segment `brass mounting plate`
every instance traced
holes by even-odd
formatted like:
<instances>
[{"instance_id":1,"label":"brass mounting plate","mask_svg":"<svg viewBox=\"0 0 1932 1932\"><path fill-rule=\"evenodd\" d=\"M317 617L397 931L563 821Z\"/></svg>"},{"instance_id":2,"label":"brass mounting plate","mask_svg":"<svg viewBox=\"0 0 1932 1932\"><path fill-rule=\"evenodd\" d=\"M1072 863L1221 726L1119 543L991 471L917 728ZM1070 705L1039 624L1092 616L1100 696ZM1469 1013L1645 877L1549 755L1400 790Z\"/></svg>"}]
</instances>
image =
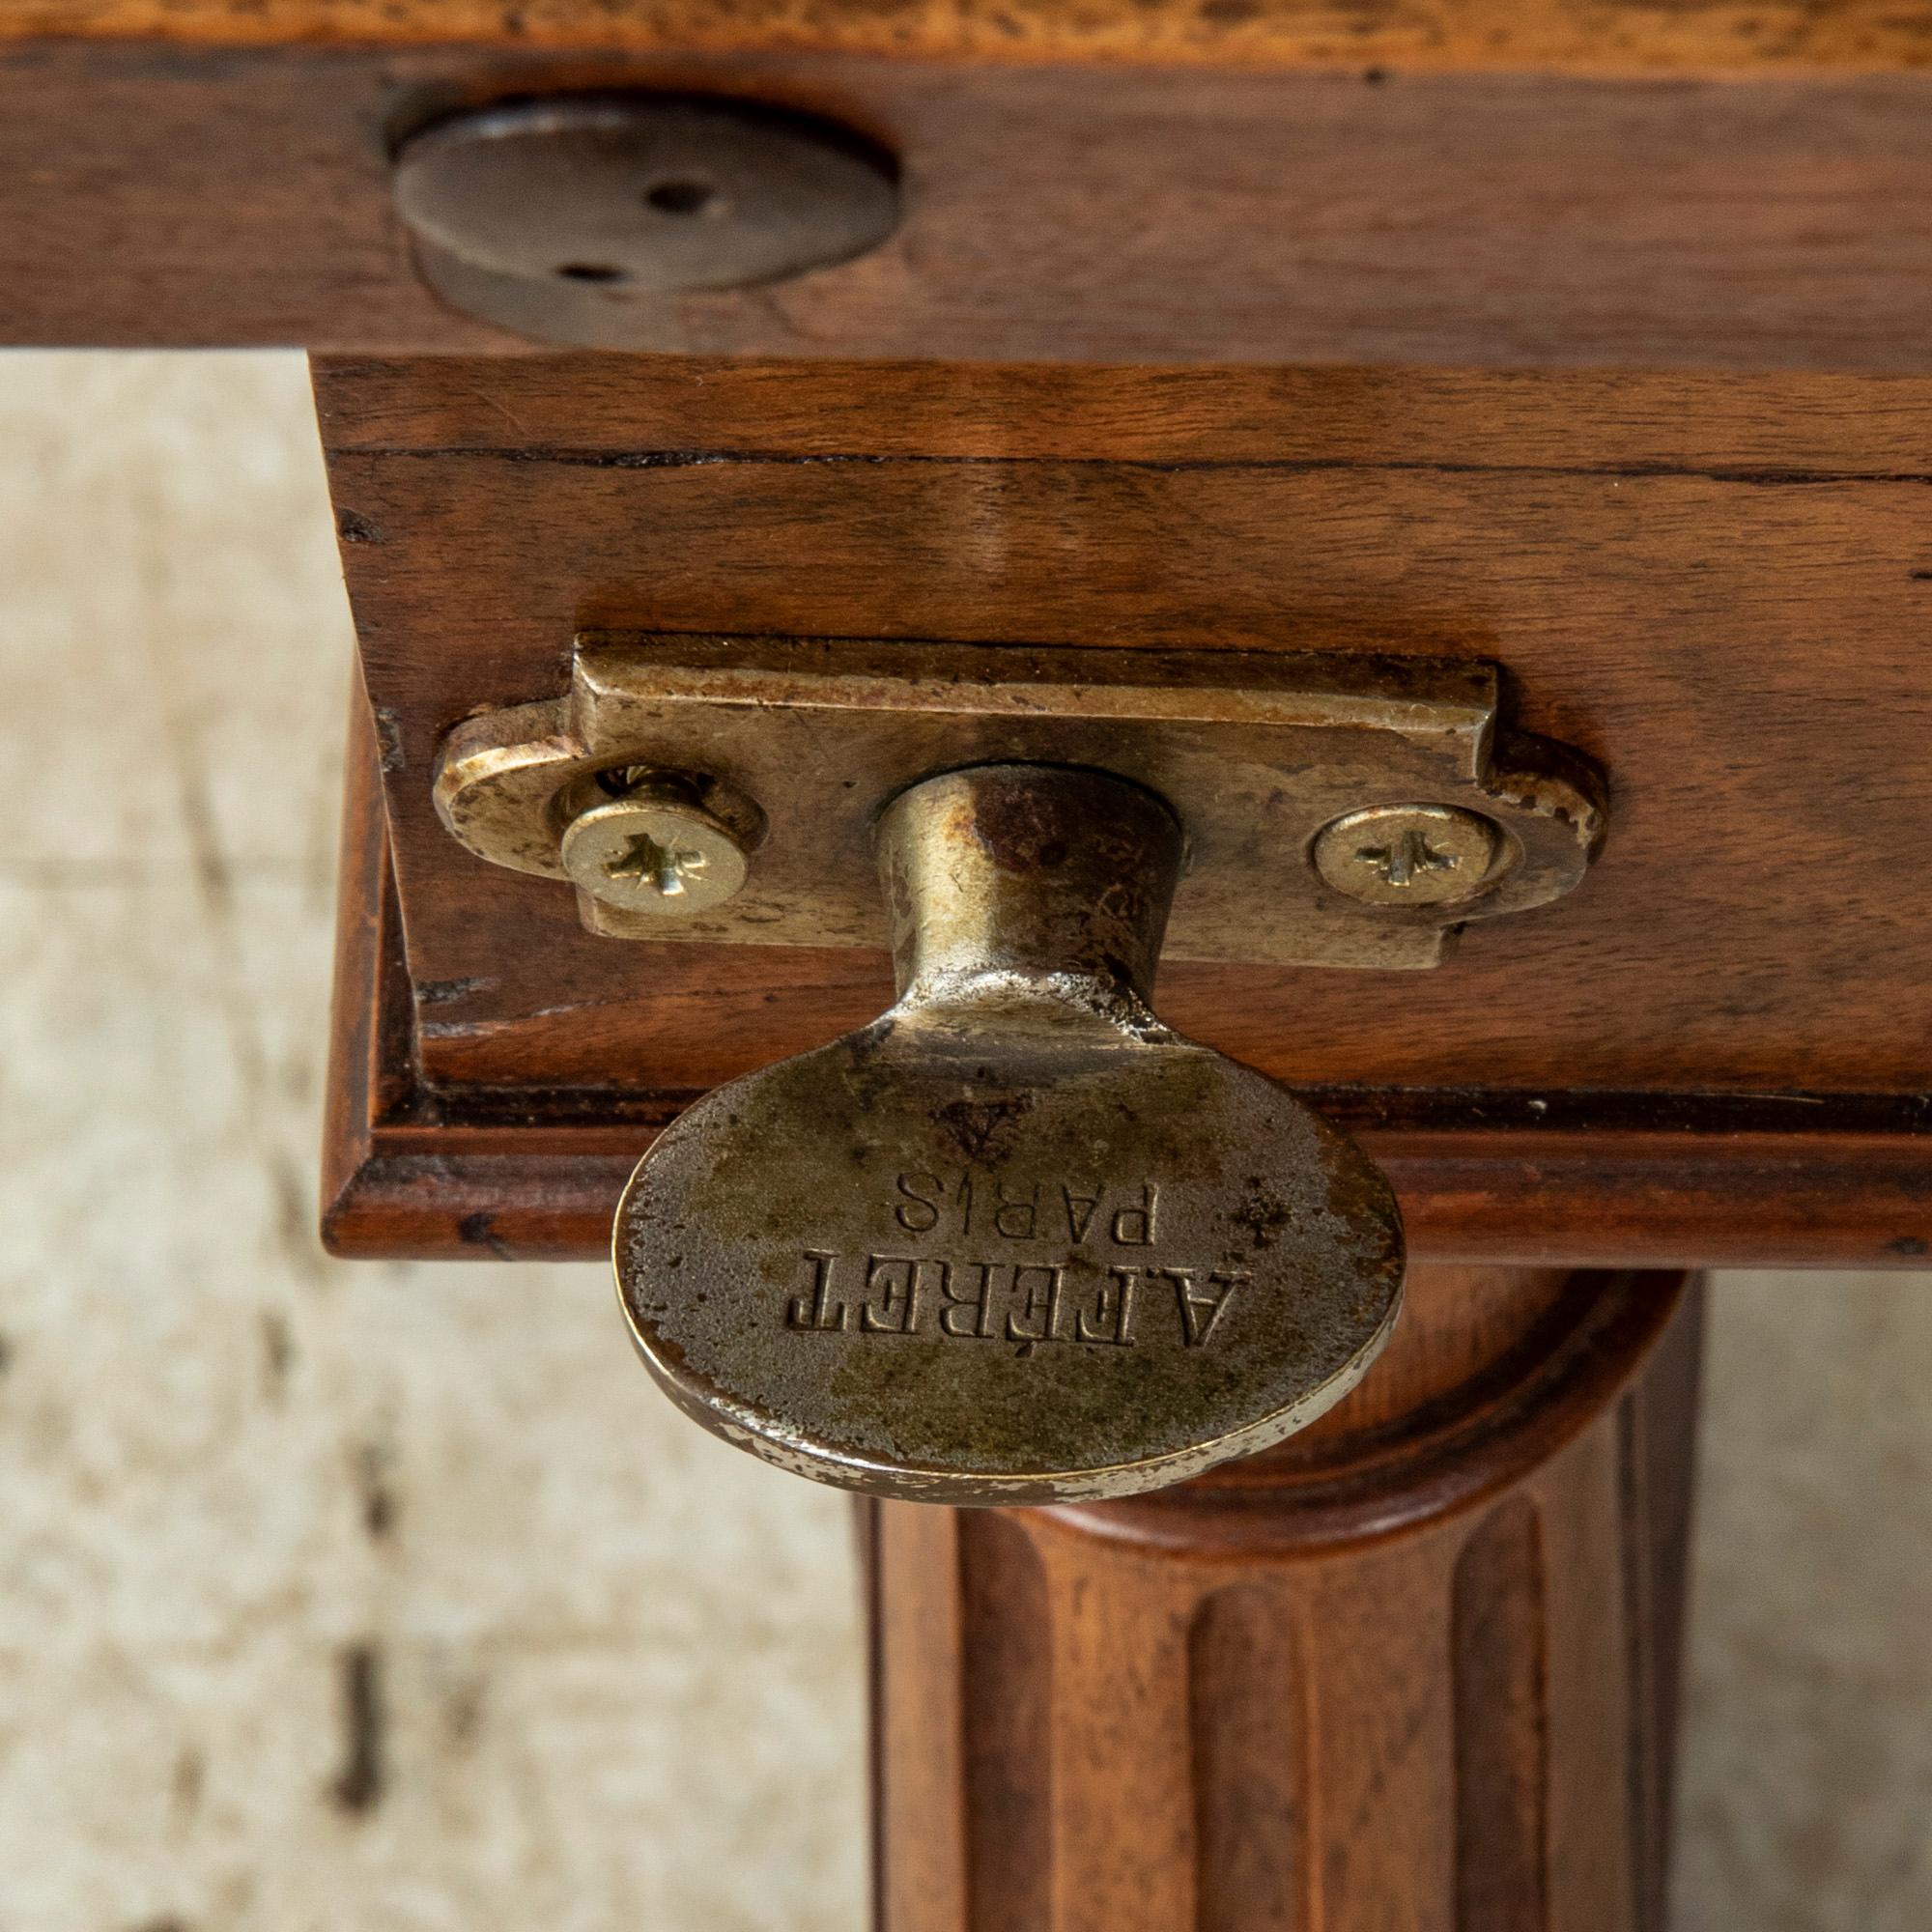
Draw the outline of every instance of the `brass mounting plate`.
<instances>
[{"instance_id":1,"label":"brass mounting plate","mask_svg":"<svg viewBox=\"0 0 1932 1932\"><path fill-rule=\"evenodd\" d=\"M877 812L905 786L947 769L1005 760L1092 766L1136 781L1168 799L1187 831L1187 870L1175 898L1166 950L1170 957L1347 968L1430 968L1463 923L1542 905L1577 885L1604 834L1603 785L1589 765L1558 745L1498 730L1498 671L1487 663L1438 659L602 633L579 638L568 696L485 713L455 726L443 743L436 779L436 805L450 833L481 859L561 881L560 834L600 773L641 767L678 772L755 804L762 816L744 890L726 902L679 921L627 913L579 893L583 923L606 936L814 947L884 947L888 935L871 838ZM1480 813L1497 828L1496 856L1477 895L1451 905L1365 904L1324 882L1312 857L1317 837L1337 819L1374 807L1444 806Z\"/></svg>"}]
</instances>

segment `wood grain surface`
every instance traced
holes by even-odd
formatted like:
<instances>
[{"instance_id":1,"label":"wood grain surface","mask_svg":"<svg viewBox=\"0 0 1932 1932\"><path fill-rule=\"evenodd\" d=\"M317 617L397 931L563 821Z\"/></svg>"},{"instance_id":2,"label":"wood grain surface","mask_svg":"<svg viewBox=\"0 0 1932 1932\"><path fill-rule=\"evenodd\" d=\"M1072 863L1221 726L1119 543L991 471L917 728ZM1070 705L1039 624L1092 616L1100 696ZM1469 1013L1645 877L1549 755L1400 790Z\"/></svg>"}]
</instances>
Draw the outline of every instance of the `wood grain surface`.
<instances>
[{"instance_id":1,"label":"wood grain surface","mask_svg":"<svg viewBox=\"0 0 1932 1932\"><path fill-rule=\"evenodd\" d=\"M891 241L861 259L781 285L639 305L638 349L774 356L1127 362L1932 372L1932 77L1897 71L1622 80L1548 72L1391 71L1369 61L1339 73L941 60L817 50L705 51L701 39L652 53L521 52L506 44L222 46L99 38L5 43L0 55L0 342L117 346L289 345L374 353L515 351L528 346L443 307L418 280L389 196L391 152L406 133L454 109L509 96L622 86L715 92L810 110L849 123L898 154L906 220ZM1627 19L1673 20L1678 10L1629 10ZM462 10L407 10L418 25Z\"/></svg>"},{"instance_id":2,"label":"wood grain surface","mask_svg":"<svg viewBox=\"0 0 1932 1932\"><path fill-rule=\"evenodd\" d=\"M1416 1275L1407 1323L1359 1393L1280 1450L1139 1504L1022 1512L877 1507L870 1535L880 1921L887 1932L1360 1932L1390 1925L1452 1932L1656 1932L1662 1923L1698 1353L1699 1304L1676 1277L1543 1275L1436 1269Z\"/></svg>"},{"instance_id":3,"label":"wood grain surface","mask_svg":"<svg viewBox=\"0 0 1932 1932\"><path fill-rule=\"evenodd\" d=\"M554 693L578 623L978 637L1449 651L1503 662L1520 722L1590 751L1613 780L1612 838L1598 869L1569 900L1468 936L1437 973L1386 976L1170 966L1161 1000L1175 1021L1312 1092L1392 1173L1418 1254L1441 1260L1909 1264L1932 1249L1932 1138L1924 1134L1931 921L1897 870L1932 806L1922 759L1923 455L1932 440L1932 386L1911 382L960 368L816 371L632 357L324 364L323 418L386 771L402 901L360 945L344 1009L369 1077L403 1081L344 1126L329 1237L348 1252L597 1253L619 1187L652 1132L697 1090L868 1019L890 996L885 961L863 953L626 945L582 934L566 892L470 860L434 821L427 783L440 733L477 705ZM375 918L388 871L365 826L361 905Z\"/></svg>"},{"instance_id":4,"label":"wood grain surface","mask_svg":"<svg viewBox=\"0 0 1932 1932\"><path fill-rule=\"evenodd\" d=\"M354 43L403 46L442 43L558 49L745 49L780 46L997 60L1163 60L1350 70L1378 62L1414 71L1473 69L1679 73L1894 70L1932 63L1932 27L1922 13L1880 0L1681 0L1667 8L1618 0L1012 0L995 9L964 0L873 0L863 8L831 0L14 0L0 20L0 36L153 37L218 44Z\"/></svg>"},{"instance_id":5,"label":"wood grain surface","mask_svg":"<svg viewBox=\"0 0 1932 1932\"><path fill-rule=\"evenodd\" d=\"M622 944L582 934L567 892L489 867L455 848L432 812L427 781L441 733L479 704L553 696L578 627L1448 654L1502 663L1520 725L1576 746L1609 773L1610 840L1590 878L1567 900L1469 932L1443 969L1398 977L1171 963L1160 1001L1172 1023L1299 1085L1499 1091L1545 1101L1567 1091L1922 1098L1932 1024L1918 993L1932 970L1932 914L1899 870L1932 814L1923 633L1932 598L1923 469L1900 461L1932 441L1932 385L1798 385L1755 391L1749 426L1726 423L1740 399L1721 383L1591 382L1574 410L1562 385L1436 378L1208 375L1164 387L1132 371L1096 372L1065 395L1058 373L949 371L943 392L834 370L786 377L793 414L743 436L769 374L561 361L467 364L411 427L376 405L414 387L411 368L321 367L319 393L371 695L384 724L388 793L426 1077L440 1084L696 1090L868 1020L891 994L885 960L869 953ZM507 438L568 407L600 428L581 445ZM604 407L611 384L638 384L621 424ZM699 396L652 416L652 384Z\"/></svg>"}]
</instances>

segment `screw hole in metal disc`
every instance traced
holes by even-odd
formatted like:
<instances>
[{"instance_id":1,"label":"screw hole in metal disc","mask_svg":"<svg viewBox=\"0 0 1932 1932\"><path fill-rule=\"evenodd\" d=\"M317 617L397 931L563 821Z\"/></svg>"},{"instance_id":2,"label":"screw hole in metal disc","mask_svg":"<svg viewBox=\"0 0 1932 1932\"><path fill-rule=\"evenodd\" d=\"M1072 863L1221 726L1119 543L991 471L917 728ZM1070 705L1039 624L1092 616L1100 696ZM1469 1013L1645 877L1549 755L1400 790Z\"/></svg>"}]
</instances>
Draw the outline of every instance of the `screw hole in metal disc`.
<instances>
[{"instance_id":1,"label":"screw hole in metal disc","mask_svg":"<svg viewBox=\"0 0 1932 1932\"><path fill-rule=\"evenodd\" d=\"M711 184L688 179L672 179L656 184L645 192L643 199L649 207L668 215L685 217L716 212L719 192Z\"/></svg>"}]
</instances>

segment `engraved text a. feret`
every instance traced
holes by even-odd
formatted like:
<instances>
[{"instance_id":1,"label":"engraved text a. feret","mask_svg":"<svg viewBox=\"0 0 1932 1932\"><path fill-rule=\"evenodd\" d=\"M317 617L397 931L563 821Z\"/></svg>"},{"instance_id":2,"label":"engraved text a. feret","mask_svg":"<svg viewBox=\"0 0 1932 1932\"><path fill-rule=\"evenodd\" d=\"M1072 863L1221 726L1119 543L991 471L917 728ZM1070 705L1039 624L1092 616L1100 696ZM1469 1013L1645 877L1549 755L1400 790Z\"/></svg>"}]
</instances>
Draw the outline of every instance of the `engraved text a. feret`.
<instances>
[{"instance_id":1,"label":"engraved text a. feret","mask_svg":"<svg viewBox=\"0 0 1932 1932\"><path fill-rule=\"evenodd\" d=\"M940 1253L906 1252L908 1244L846 1254L817 1248L802 1250L800 1286L784 1304L784 1325L801 1333L1003 1342L1026 1355L1041 1345L1135 1347L1158 1321L1164 1339L1191 1348L1207 1345L1249 1274L1246 1270L1171 1264L1147 1254L1158 1242L1159 1189L1149 1183L1127 1192L1042 1185L1022 1191L996 1186L976 1200L970 1180L952 1188L938 1176L900 1175L894 1218L904 1235L940 1237L946 1245ZM996 1250L1007 1244L1066 1243L1077 1251L1059 1262L1002 1256Z\"/></svg>"}]
</instances>

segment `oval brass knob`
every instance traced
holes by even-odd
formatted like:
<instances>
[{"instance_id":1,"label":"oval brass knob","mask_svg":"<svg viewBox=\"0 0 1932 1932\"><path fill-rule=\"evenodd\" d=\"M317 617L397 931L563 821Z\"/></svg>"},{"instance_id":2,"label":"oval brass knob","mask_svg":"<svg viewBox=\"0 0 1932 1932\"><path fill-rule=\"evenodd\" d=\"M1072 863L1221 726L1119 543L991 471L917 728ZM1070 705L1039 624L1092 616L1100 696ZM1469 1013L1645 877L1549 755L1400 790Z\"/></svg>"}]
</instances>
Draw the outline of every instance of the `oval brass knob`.
<instances>
[{"instance_id":1,"label":"oval brass knob","mask_svg":"<svg viewBox=\"0 0 1932 1932\"><path fill-rule=\"evenodd\" d=\"M872 1493L951 1503L1033 1503L1130 1493L1174 1482L1283 1438L1346 1394L1382 1348L1400 1304L1405 1246L1392 1191L1358 1148L1278 1083L1164 1027L1148 1003L1184 838L1167 805L1134 783L1091 770L1003 764L954 772L913 785L883 812L876 835L894 935L897 1002L869 1027L712 1092L664 1133L634 1174L617 1214L613 1244L620 1297L642 1357L672 1399L712 1431L784 1468Z\"/></svg>"}]
</instances>

